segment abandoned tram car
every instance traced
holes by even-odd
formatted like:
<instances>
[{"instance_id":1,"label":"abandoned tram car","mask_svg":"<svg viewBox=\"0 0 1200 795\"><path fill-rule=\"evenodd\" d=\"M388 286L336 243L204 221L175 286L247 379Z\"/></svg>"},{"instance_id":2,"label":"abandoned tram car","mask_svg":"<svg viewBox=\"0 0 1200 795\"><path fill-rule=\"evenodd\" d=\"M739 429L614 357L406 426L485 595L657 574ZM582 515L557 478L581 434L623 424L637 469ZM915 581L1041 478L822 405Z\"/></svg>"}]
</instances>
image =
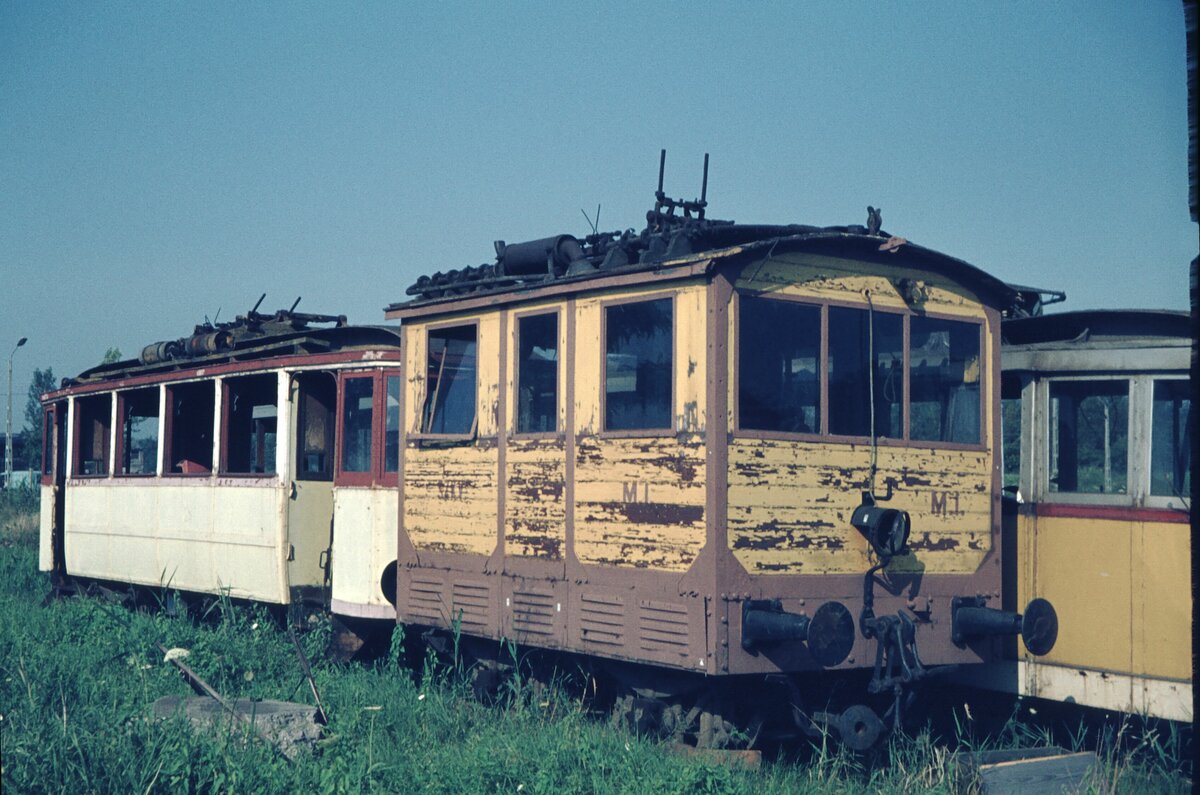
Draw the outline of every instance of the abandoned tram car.
<instances>
[{"instance_id":1,"label":"abandoned tram car","mask_svg":"<svg viewBox=\"0 0 1200 795\"><path fill-rule=\"evenodd\" d=\"M232 323L198 326L190 337L148 345L138 359L97 366L45 396L40 568L62 577L236 597L282 606L300 600L324 604L346 619L396 617L380 583L380 574L395 558L397 494L400 348L395 328L345 326L345 318L284 311L259 315L256 308Z\"/></svg>"},{"instance_id":2,"label":"abandoned tram car","mask_svg":"<svg viewBox=\"0 0 1200 795\"><path fill-rule=\"evenodd\" d=\"M1012 635L1022 634L1024 653L1043 654L1053 646L1058 624L1050 603L1036 599L1021 613L1001 610L1000 320L1028 297L966 263L881 232L874 210L868 227L747 226L704 218L704 199L684 203L664 197L661 186L646 230L496 245L496 263L422 277L386 315L402 322L397 615L404 624L455 629L465 639L499 639L581 655L620 680L646 709L661 716L700 715L700 743L719 743L730 722L754 725L754 704L734 694L740 681L782 681L794 698L813 673L861 670L886 717L899 719L902 690L936 666L998 660ZM883 726L873 709L809 703L851 745L869 745ZM870 700L860 685L849 701ZM809 730L814 712L795 719Z\"/></svg>"},{"instance_id":3,"label":"abandoned tram car","mask_svg":"<svg viewBox=\"0 0 1200 795\"><path fill-rule=\"evenodd\" d=\"M774 703L798 705L805 685L819 682L821 696L786 716L804 730L828 724L855 748L871 744L883 726L876 710L898 722L905 690L937 666L997 661L1018 632L1024 654L1045 654L1054 643L1058 622L1048 602L1036 598L1020 613L1002 609L999 321L1029 298L969 264L886 234L873 210L867 227L751 226L705 218L705 200L679 201L664 196L660 186L645 230L496 245L496 263L422 277L387 314L401 329L344 326L344 318L257 312L145 350L140 360L96 367L47 396L41 567L66 575L287 603L306 595L327 600L334 614L454 631L482 658L500 640L577 655L624 687L627 707L712 746L727 741L734 725L754 725L768 701L738 694L745 682L780 684L787 694Z\"/></svg>"}]
</instances>

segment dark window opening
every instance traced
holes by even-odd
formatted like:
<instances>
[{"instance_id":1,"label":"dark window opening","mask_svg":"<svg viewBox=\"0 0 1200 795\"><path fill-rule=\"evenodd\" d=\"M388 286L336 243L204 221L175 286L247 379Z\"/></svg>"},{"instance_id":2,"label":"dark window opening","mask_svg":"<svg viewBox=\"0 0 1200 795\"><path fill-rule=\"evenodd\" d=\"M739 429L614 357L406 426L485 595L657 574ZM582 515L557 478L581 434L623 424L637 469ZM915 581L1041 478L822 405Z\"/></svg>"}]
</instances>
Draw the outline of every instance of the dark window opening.
<instances>
[{"instance_id":1,"label":"dark window opening","mask_svg":"<svg viewBox=\"0 0 1200 795\"><path fill-rule=\"evenodd\" d=\"M277 377L274 373L225 379L226 425L224 430L225 472L236 474L270 474L276 472L277 426Z\"/></svg>"},{"instance_id":2,"label":"dark window opening","mask_svg":"<svg viewBox=\"0 0 1200 795\"><path fill-rule=\"evenodd\" d=\"M384 466L385 473L395 473L399 471L400 446L400 398L401 380L399 376L386 376L386 412L384 450L385 455Z\"/></svg>"},{"instance_id":3,"label":"dark window opening","mask_svg":"<svg viewBox=\"0 0 1200 795\"><path fill-rule=\"evenodd\" d=\"M519 353L518 368L517 433L553 432L557 430L558 404L557 396L558 376L558 317L555 313L520 318L518 328Z\"/></svg>"},{"instance_id":4,"label":"dark window opening","mask_svg":"<svg viewBox=\"0 0 1200 795\"><path fill-rule=\"evenodd\" d=\"M1194 432L1194 419L1190 409L1190 382L1185 380L1155 380L1153 391L1151 458L1151 494L1187 499L1190 495L1190 461L1191 439Z\"/></svg>"},{"instance_id":5,"label":"dark window opening","mask_svg":"<svg viewBox=\"0 0 1200 795\"><path fill-rule=\"evenodd\" d=\"M355 473L367 473L371 472L372 454L372 438L374 399L374 379L370 377L347 378L343 383L342 442L341 471Z\"/></svg>"},{"instance_id":6,"label":"dark window opening","mask_svg":"<svg viewBox=\"0 0 1200 795\"><path fill-rule=\"evenodd\" d=\"M606 308L605 430L643 430L671 428L673 349L673 301L669 298L610 306Z\"/></svg>"},{"instance_id":7,"label":"dark window opening","mask_svg":"<svg viewBox=\"0 0 1200 795\"><path fill-rule=\"evenodd\" d=\"M1002 432L1003 485L1007 489L1014 489L1019 486L1021 447L1021 380L1012 376L1004 376L1002 380L1001 405Z\"/></svg>"},{"instance_id":8,"label":"dark window opening","mask_svg":"<svg viewBox=\"0 0 1200 795\"><path fill-rule=\"evenodd\" d=\"M215 398L213 383L209 381L173 385L168 388L170 420L169 444L166 454L166 461L170 463L169 472L176 474L202 474L211 472L213 467L213 433Z\"/></svg>"},{"instance_id":9,"label":"dark window opening","mask_svg":"<svg viewBox=\"0 0 1200 795\"><path fill-rule=\"evenodd\" d=\"M873 341L869 321L871 313L866 310L830 306L828 318L829 433L838 435L871 436L872 385L874 394L875 436L898 439L903 438L904 365L903 336L903 317L897 314L874 312ZM874 366L869 365L871 347L874 351Z\"/></svg>"},{"instance_id":10,"label":"dark window opening","mask_svg":"<svg viewBox=\"0 0 1200 795\"><path fill-rule=\"evenodd\" d=\"M470 325L432 330L428 334L427 372L426 376L427 390L422 416L422 432L432 434L473 435L476 430L476 326Z\"/></svg>"},{"instance_id":11,"label":"dark window opening","mask_svg":"<svg viewBox=\"0 0 1200 795\"><path fill-rule=\"evenodd\" d=\"M910 439L975 444L980 443L981 405L980 386L981 382L980 325L913 315L910 322Z\"/></svg>"},{"instance_id":12,"label":"dark window opening","mask_svg":"<svg viewBox=\"0 0 1200 795\"><path fill-rule=\"evenodd\" d=\"M324 373L303 373L296 376L299 390L297 425L297 480L331 480L333 473L333 459L335 431L336 391L336 381L331 375Z\"/></svg>"},{"instance_id":13,"label":"dark window opening","mask_svg":"<svg viewBox=\"0 0 1200 795\"><path fill-rule=\"evenodd\" d=\"M75 470L77 475L94 476L107 475L109 471L108 460L109 456L112 400L111 393L95 396L80 398L76 404L79 421L79 440Z\"/></svg>"},{"instance_id":14,"label":"dark window opening","mask_svg":"<svg viewBox=\"0 0 1200 795\"><path fill-rule=\"evenodd\" d=\"M42 459L42 474L48 476L54 474L55 459L57 455L56 436L55 432L56 414L53 409L46 409L44 413Z\"/></svg>"},{"instance_id":15,"label":"dark window opening","mask_svg":"<svg viewBox=\"0 0 1200 795\"><path fill-rule=\"evenodd\" d=\"M820 433L820 350L821 308L784 301L742 297L739 308L739 372L738 395L739 427L746 429L803 433Z\"/></svg>"},{"instance_id":16,"label":"dark window opening","mask_svg":"<svg viewBox=\"0 0 1200 795\"><path fill-rule=\"evenodd\" d=\"M157 463L159 432L159 389L149 388L119 394L119 404L121 415L120 460L120 475L153 475L157 473Z\"/></svg>"},{"instance_id":17,"label":"dark window opening","mask_svg":"<svg viewBox=\"0 0 1200 795\"><path fill-rule=\"evenodd\" d=\"M1107 381L1060 381L1050 383L1049 488L1051 492L1094 493L1127 493L1129 382L1124 380Z\"/></svg>"}]
</instances>

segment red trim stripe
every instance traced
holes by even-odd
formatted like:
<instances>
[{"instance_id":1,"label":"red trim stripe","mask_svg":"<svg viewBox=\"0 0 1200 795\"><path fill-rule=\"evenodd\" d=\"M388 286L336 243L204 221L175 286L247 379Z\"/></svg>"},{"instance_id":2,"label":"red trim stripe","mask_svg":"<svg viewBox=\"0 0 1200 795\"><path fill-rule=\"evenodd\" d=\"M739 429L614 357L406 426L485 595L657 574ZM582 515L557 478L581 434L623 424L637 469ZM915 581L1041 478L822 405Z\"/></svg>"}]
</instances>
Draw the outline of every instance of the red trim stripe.
<instances>
[{"instance_id":1,"label":"red trim stripe","mask_svg":"<svg viewBox=\"0 0 1200 795\"><path fill-rule=\"evenodd\" d=\"M1190 518L1189 512L1180 510L1155 508L1141 508L1129 506L1083 505L1074 504L1044 503L1035 505L1036 516L1149 522L1166 523L1188 523Z\"/></svg>"}]
</instances>

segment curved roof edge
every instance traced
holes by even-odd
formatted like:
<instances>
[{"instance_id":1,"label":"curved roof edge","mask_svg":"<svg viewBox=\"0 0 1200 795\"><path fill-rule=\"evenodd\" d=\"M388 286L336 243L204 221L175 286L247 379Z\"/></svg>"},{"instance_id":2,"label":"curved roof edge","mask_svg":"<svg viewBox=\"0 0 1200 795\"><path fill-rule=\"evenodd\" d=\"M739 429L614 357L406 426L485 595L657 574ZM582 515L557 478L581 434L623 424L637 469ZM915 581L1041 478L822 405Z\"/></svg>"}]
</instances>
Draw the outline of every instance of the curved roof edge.
<instances>
[{"instance_id":1,"label":"curved roof edge","mask_svg":"<svg viewBox=\"0 0 1200 795\"><path fill-rule=\"evenodd\" d=\"M674 259L633 264L619 268L599 269L586 273L462 294L392 303L385 308L388 317L392 319L405 317L411 309L423 308L424 312L458 312L459 305L480 298L495 298L508 295L532 298L551 288L556 291L581 292L606 276L618 277L636 282L638 276L644 274L648 280L685 265L706 262L710 268L735 258L755 256L772 252L798 252L861 260L897 268L914 267L944 275L971 290L986 304L1007 314L1024 315L1023 297L1019 290L979 268L964 261L910 242L903 238L824 229L794 234L763 239L719 249L708 249Z\"/></svg>"},{"instance_id":2,"label":"curved roof edge","mask_svg":"<svg viewBox=\"0 0 1200 795\"><path fill-rule=\"evenodd\" d=\"M1084 342L1102 338L1192 338L1191 316L1187 311L1156 309L1102 309L1069 311L1038 316L1006 319L1002 328L1004 343L1011 346L1063 342Z\"/></svg>"},{"instance_id":3,"label":"curved roof edge","mask_svg":"<svg viewBox=\"0 0 1200 795\"><path fill-rule=\"evenodd\" d=\"M365 325L302 329L293 333L268 336L249 337L238 341L233 348L202 356L170 359L150 364L134 359L94 366L72 378L63 378L62 387L126 377L170 372L236 361L247 361L295 354L332 352L357 347L398 347L401 339L398 327Z\"/></svg>"}]
</instances>

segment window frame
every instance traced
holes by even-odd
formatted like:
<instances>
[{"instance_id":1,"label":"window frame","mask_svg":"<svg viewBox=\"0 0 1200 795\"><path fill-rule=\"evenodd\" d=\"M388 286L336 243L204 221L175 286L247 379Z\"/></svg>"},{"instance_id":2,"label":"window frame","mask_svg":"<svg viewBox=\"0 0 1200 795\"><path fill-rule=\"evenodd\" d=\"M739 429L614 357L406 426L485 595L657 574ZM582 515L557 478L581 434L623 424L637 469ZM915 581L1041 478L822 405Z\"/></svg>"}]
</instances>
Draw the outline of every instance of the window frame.
<instances>
[{"instance_id":1,"label":"window frame","mask_svg":"<svg viewBox=\"0 0 1200 795\"><path fill-rule=\"evenodd\" d=\"M983 317L957 315L938 311L917 313L909 309L892 306L872 307L865 302L785 294L761 290L736 289L734 295L732 340L730 346L733 358L729 399L733 414L732 431L738 438L858 445L871 444L871 435L834 434L829 431L829 371L830 309L834 307L901 316L902 320L903 371L902 421L903 436L899 438L878 436L875 441L878 446L930 449L984 451L988 449L988 419L991 413L991 400L1000 384L992 384L991 362L992 356L986 333L987 319ZM819 355L820 427L819 433L804 433L744 428L741 423L740 382L742 372L740 347L743 304L745 298L784 301L821 308ZM911 319L918 316L936 320L953 321L976 326L978 330L980 361L979 442L973 443L911 439Z\"/></svg>"},{"instance_id":2,"label":"window frame","mask_svg":"<svg viewBox=\"0 0 1200 795\"><path fill-rule=\"evenodd\" d=\"M1148 492L1149 447L1141 427L1147 408L1139 398L1138 382L1144 380L1131 373L1100 373L1091 372L1056 375L1040 378L1037 383L1035 400L1037 407L1034 420L1036 430L1034 446L1037 455L1035 500L1039 502L1072 505L1120 506L1135 506L1139 495ZM1050 448L1050 388L1053 383L1076 382L1125 381L1128 387L1126 478L1126 493L1099 493L1050 490L1049 478L1051 469ZM1146 460L1144 466L1140 463L1143 456Z\"/></svg>"},{"instance_id":3,"label":"window frame","mask_svg":"<svg viewBox=\"0 0 1200 795\"><path fill-rule=\"evenodd\" d=\"M170 471L174 468L170 463L174 456L173 442L174 426L174 409L175 393L178 388L206 384L212 393L213 404L213 426L209 433L214 435L211 441L216 444L220 441L214 437L217 432L219 412L223 411L223 400L218 406L218 393L223 397L223 391L219 390L219 379L211 377L165 384L165 397L162 410L163 416L163 437L161 457L162 461L162 478L185 478L196 479L217 477L218 465L217 459L212 461L208 472L197 472L191 473Z\"/></svg>"},{"instance_id":4,"label":"window frame","mask_svg":"<svg viewBox=\"0 0 1200 795\"><path fill-rule=\"evenodd\" d=\"M469 319L459 319L427 324L420 328L423 338L422 356L418 365L423 376L429 363L429 340L431 332L447 329L472 327L475 333L476 357L474 395L474 432L462 434L433 433L424 431L425 407L429 394L429 378L423 378L419 398L414 406L417 431L408 435L408 439L415 441L433 441L447 443L470 443L479 438L479 427L480 413L479 398L481 393L480 374L480 318L474 317ZM401 430L403 431L404 418L401 417Z\"/></svg>"},{"instance_id":5,"label":"window frame","mask_svg":"<svg viewBox=\"0 0 1200 795\"><path fill-rule=\"evenodd\" d=\"M58 423L66 418L60 418L58 409L59 403L52 403L48 405L43 405L42 454L40 481L42 485L54 485L59 456L63 454L58 448L59 428Z\"/></svg>"},{"instance_id":6,"label":"window frame","mask_svg":"<svg viewBox=\"0 0 1200 795\"><path fill-rule=\"evenodd\" d=\"M1145 442L1144 448L1138 450L1138 458L1144 469L1144 482L1139 484L1143 491L1145 507L1191 510L1191 494L1173 495L1152 494L1153 480L1153 452L1154 432L1153 421L1154 387L1156 383L1164 381L1175 381L1187 383L1190 379L1187 373L1173 373L1171 374L1144 374L1133 378L1137 383L1134 387L1134 393L1138 394L1137 386L1141 386L1140 395L1144 401L1145 426L1144 435ZM1194 479L1197 475L1194 466L1196 461L1189 461L1190 477ZM1192 432L1200 431L1200 421L1192 419ZM1188 412L1196 409L1194 398ZM1189 443L1194 445L1193 439L1188 438ZM1131 416L1134 411L1131 404Z\"/></svg>"},{"instance_id":7,"label":"window frame","mask_svg":"<svg viewBox=\"0 0 1200 795\"><path fill-rule=\"evenodd\" d=\"M279 470L281 433L279 420L283 415L280 409L279 390L279 371L271 370L264 372L251 372L232 374L221 377L220 426L219 448L220 454L217 472L221 478L274 479L279 478ZM231 382L244 381L252 379L264 379L271 378L275 400L273 404L276 410L276 443L275 458L272 470L268 472L254 472L230 471L228 462L230 450L231 392Z\"/></svg>"},{"instance_id":8,"label":"window frame","mask_svg":"<svg viewBox=\"0 0 1200 795\"><path fill-rule=\"evenodd\" d=\"M600 430L597 435L601 438L662 438L676 436L676 407L678 403L678 388L676 373L679 360L678 319L679 290L670 290L632 296L624 296L600 301L600 331L598 344L600 361L599 396L599 420ZM670 399L668 409L669 425L665 428L625 429L611 430L607 428L607 348L608 308L616 306L639 303L650 303L670 298L671 304L671 321L670 325L671 343Z\"/></svg>"},{"instance_id":9,"label":"window frame","mask_svg":"<svg viewBox=\"0 0 1200 795\"><path fill-rule=\"evenodd\" d=\"M121 390L115 393L117 401L117 424L121 426L115 430L114 477L140 479L144 478L157 477L161 469L161 463L158 459L158 455L162 448L161 442L163 427L162 407L160 397L160 390L156 384L147 386ZM152 390L156 393L154 401L158 411L158 440L156 440L156 447L154 472L148 473L131 473L117 472L119 463L123 469L123 462L125 451L124 436L124 418L127 395L132 392L147 392Z\"/></svg>"},{"instance_id":10,"label":"window frame","mask_svg":"<svg viewBox=\"0 0 1200 795\"><path fill-rule=\"evenodd\" d=\"M115 392L107 390L76 396L73 401L72 412L74 416L72 439L71 444L73 452L71 478L93 480L112 478L113 468L113 458L114 430ZM81 445L83 420L82 402L96 401L107 396L109 404L107 438L105 442L106 471L103 473L87 474L81 472L83 460Z\"/></svg>"},{"instance_id":11,"label":"window frame","mask_svg":"<svg viewBox=\"0 0 1200 795\"><path fill-rule=\"evenodd\" d=\"M565 395L564 375L565 337L564 312L562 307L546 307L512 313L512 336L513 392L511 401L510 434L513 438L525 440L556 439L563 434L564 419L562 415ZM520 402L520 328L522 319L554 315L556 322L555 332L557 349L555 365L555 428L551 431L541 431L531 432L519 430Z\"/></svg>"},{"instance_id":12,"label":"window frame","mask_svg":"<svg viewBox=\"0 0 1200 795\"><path fill-rule=\"evenodd\" d=\"M397 472L386 472L387 381L389 377L399 378L401 391L400 408L403 413L403 397L404 381L399 366L380 368L341 370L337 372L335 423L335 456L332 482L335 487L399 487L399 470L403 465L404 447L398 445L400 459ZM343 469L343 447L345 439L344 414L346 382L353 380L370 380L372 384L372 423L370 437L370 464L367 470L360 472L348 472ZM396 433L402 437L403 427L403 414Z\"/></svg>"}]
</instances>

